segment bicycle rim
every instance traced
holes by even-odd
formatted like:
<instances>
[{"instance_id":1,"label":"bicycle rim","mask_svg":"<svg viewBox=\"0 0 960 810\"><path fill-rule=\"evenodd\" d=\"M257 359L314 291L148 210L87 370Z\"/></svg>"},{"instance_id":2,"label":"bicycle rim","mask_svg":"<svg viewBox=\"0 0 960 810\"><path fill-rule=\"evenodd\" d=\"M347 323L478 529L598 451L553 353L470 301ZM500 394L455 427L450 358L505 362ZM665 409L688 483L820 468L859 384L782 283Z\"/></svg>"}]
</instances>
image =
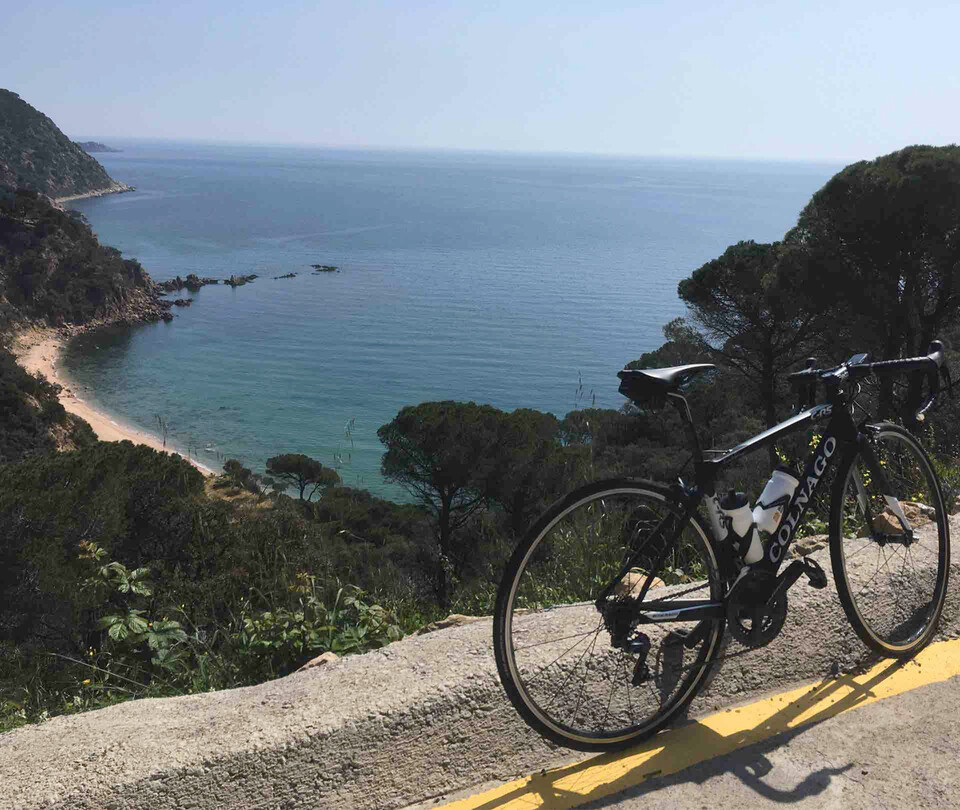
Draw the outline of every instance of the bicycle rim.
<instances>
[{"instance_id":1,"label":"bicycle rim","mask_svg":"<svg viewBox=\"0 0 960 810\"><path fill-rule=\"evenodd\" d=\"M641 631L649 640L649 652L614 647L611 629L594 603L606 585L614 582L632 551L647 542L633 572L619 581L612 602L636 595L660 547L656 541L673 535L682 510L666 491L629 484L584 487L556 506L538 523L514 554L500 589L495 626L498 666L509 697L530 725L559 744L587 751L622 747L650 735L679 716L705 682L712 661L719 649L723 630L722 619L633 626L627 636L638 643ZM722 589L713 552L699 521L690 520L657 577L664 582L651 589L644 601L667 599L683 591L683 599L722 600ZM684 634L697 630L697 641L690 648L682 643Z\"/></svg>"},{"instance_id":2,"label":"bicycle rim","mask_svg":"<svg viewBox=\"0 0 960 810\"><path fill-rule=\"evenodd\" d=\"M884 655L897 657L913 654L929 641L935 630L943 607L949 570L949 538L946 513L934 471L922 448L910 434L894 425L883 425L875 434L874 449L892 491L884 494L859 452L841 470L840 495L834 497L831 533L831 553L838 593L850 622L867 646ZM888 495L896 497L914 539L909 540Z\"/></svg>"}]
</instances>

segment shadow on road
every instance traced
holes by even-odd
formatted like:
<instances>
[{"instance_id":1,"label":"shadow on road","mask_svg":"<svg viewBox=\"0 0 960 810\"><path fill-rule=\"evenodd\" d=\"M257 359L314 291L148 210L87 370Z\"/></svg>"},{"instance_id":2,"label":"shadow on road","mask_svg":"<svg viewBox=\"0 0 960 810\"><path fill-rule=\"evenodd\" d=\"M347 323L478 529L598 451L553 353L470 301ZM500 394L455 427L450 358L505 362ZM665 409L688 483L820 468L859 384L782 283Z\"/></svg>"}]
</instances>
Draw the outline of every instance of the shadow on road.
<instances>
[{"instance_id":1,"label":"shadow on road","mask_svg":"<svg viewBox=\"0 0 960 810\"><path fill-rule=\"evenodd\" d=\"M853 766L822 768L810 773L791 790L785 791L773 787L762 781L774 768L764 753L778 749L813 726L856 706L872 696L875 688L906 665L908 661L894 661L867 681L859 681L853 674L830 678L813 685L804 695L761 719L755 726L725 735L698 721L664 732L636 747L614 754L602 754L579 763L536 775L520 788L483 804L474 806L476 810L497 810L525 797L535 806L550 810L582 806L590 802L597 808L612 805L619 801L652 793L667 785L703 782L717 773L730 772L766 799L785 803L796 802L825 790L833 777L846 771ZM727 710L732 714L749 713L749 707ZM735 754L726 761L718 763L715 758Z\"/></svg>"}]
</instances>

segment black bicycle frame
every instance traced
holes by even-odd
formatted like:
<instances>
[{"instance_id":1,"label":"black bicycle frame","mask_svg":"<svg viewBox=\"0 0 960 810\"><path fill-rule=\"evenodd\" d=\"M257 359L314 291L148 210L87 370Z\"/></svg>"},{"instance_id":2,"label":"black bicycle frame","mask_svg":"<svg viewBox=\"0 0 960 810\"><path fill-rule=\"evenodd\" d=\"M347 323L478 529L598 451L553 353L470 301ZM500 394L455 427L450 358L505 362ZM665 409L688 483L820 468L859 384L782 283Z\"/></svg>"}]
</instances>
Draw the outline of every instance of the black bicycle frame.
<instances>
[{"instance_id":1,"label":"black bicycle frame","mask_svg":"<svg viewBox=\"0 0 960 810\"><path fill-rule=\"evenodd\" d=\"M687 400L675 391L663 392L676 407L690 435L695 464L695 487L686 487L681 481L677 490L684 505L677 527L660 551L636 600L642 603L657 573L701 503L705 504L714 538L721 575L727 582L748 572L759 572L776 587L789 588L806 567L797 560L778 578L777 573L824 475L836 456L844 457L855 449L860 452L871 475L890 504L896 501L883 468L878 460L869 437L870 427L853 423L844 390L846 385L873 373L927 372L930 391L928 398L916 414L919 421L937 398L939 378L946 370L943 343L932 341L926 356L868 363L866 355L857 355L841 366L826 370L813 368L814 360L808 360L807 369L787 376L793 385L800 385L804 403L808 406L814 399L818 382L825 386L827 403L805 407L792 417L711 459L704 459ZM721 470L735 459L764 447L781 437L826 419L830 419L821 438L808 460L801 480L793 495L775 535L769 540L762 559L749 565L741 565L731 542L723 542L729 537L729 521L721 510L715 486ZM721 618L724 614L724 602L662 599L642 604L646 613L639 616L639 623L658 623L664 621ZM629 558L621 572L596 601L599 609L615 587L638 560L642 549L637 549ZM877 542L912 542L912 532L900 509L894 509L904 531L899 540L873 532Z\"/></svg>"},{"instance_id":2,"label":"black bicycle frame","mask_svg":"<svg viewBox=\"0 0 960 810\"><path fill-rule=\"evenodd\" d=\"M801 479L786 510L776 533L770 539L762 559L748 566L752 570L770 573L773 582L814 495L832 462L858 446L864 451L865 462L882 487L885 482L885 475L869 444L864 441L845 404L821 404L805 409L794 416L713 458L705 459L700 449L686 400L678 394L669 394L674 398L682 418L693 436L696 486L681 488L686 510L679 517L676 530L660 552L637 598L643 605L643 612L638 617L641 624L680 620L686 621L719 618L725 614L723 603L707 600L672 600L668 598L642 603L650 585L700 504L705 503L716 542L713 546L716 553L723 556L722 567L733 559L734 553L729 543L722 543L728 532L722 518L716 486L721 471L734 460L763 448L782 437L828 419L823 435L808 459ZM633 566L640 556L639 551L630 558L621 577Z\"/></svg>"}]
</instances>

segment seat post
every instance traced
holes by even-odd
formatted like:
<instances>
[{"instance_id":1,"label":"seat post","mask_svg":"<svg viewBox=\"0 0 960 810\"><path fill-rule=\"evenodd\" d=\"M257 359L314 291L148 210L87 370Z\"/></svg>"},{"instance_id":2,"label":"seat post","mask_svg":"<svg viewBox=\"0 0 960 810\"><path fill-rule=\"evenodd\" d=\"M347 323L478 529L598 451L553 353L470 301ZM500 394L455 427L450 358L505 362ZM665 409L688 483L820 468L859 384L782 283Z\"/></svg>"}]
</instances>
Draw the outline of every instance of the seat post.
<instances>
[{"instance_id":1,"label":"seat post","mask_svg":"<svg viewBox=\"0 0 960 810\"><path fill-rule=\"evenodd\" d=\"M671 399L679 414L687 430L694 455L695 464L703 461L703 454L693 420L689 405L685 397L677 393L670 392L666 395Z\"/></svg>"}]
</instances>

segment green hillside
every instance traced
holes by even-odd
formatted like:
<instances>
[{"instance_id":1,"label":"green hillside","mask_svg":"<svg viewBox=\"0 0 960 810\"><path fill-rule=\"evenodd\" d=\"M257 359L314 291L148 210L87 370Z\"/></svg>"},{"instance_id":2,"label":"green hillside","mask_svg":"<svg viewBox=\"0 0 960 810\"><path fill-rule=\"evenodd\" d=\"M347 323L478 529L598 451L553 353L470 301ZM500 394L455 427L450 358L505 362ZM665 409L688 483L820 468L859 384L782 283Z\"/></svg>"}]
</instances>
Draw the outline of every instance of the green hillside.
<instances>
[{"instance_id":1,"label":"green hillside","mask_svg":"<svg viewBox=\"0 0 960 810\"><path fill-rule=\"evenodd\" d=\"M57 399L57 387L26 373L2 345L17 329L28 325L81 326L93 323L170 319L167 307L156 295L154 283L138 262L122 258L118 250L101 246L79 214L63 212L39 193L0 185L0 465L44 452L84 447L96 441L92 430L83 420L66 413Z\"/></svg>"},{"instance_id":2,"label":"green hillside","mask_svg":"<svg viewBox=\"0 0 960 810\"><path fill-rule=\"evenodd\" d=\"M82 325L94 322L131 322L170 319L169 305L157 297L153 281L137 261L123 258L118 250L100 244L80 215L59 210L35 192L0 186L0 333L28 322L42 321L51 326Z\"/></svg>"},{"instance_id":3,"label":"green hillside","mask_svg":"<svg viewBox=\"0 0 960 810\"><path fill-rule=\"evenodd\" d=\"M20 367L11 353L0 346L0 465L21 460L34 455L60 450L86 447L96 443L95 434L85 421L66 412L58 400L56 386L38 377L33 377Z\"/></svg>"},{"instance_id":4,"label":"green hillside","mask_svg":"<svg viewBox=\"0 0 960 810\"><path fill-rule=\"evenodd\" d=\"M120 187L97 161L63 134L53 121L24 101L14 92L0 88L0 183L17 188L27 188L57 198Z\"/></svg>"}]
</instances>

